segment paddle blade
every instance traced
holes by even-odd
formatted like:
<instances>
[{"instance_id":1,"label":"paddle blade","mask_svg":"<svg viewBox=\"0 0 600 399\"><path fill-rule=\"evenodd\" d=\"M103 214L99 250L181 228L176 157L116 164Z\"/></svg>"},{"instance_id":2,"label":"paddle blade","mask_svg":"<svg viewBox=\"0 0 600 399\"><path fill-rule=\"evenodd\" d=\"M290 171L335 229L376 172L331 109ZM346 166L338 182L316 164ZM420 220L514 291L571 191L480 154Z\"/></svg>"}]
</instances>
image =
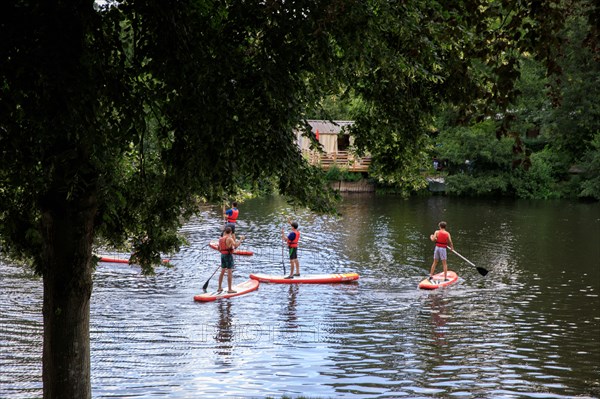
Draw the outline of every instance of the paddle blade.
<instances>
[{"instance_id":1,"label":"paddle blade","mask_svg":"<svg viewBox=\"0 0 600 399\"><path fill-rule=\"evenodd\" d=\"M486 276L488 274L488 270L484 268L480 267L476 267L478 272L483 276Z\"/></svg>"},{"instance_id":2,"label":"paddle blade","mask_svg":"<svg viewBox=\"0 0 600 399\"><path fill-rule=\"evenodd\" d=\"M202 288L205 293L207 290L207 289L209 282L212 277L211 275L211 278L208 279L205 283Z\"/></svg>"},{"instance_id":3,"label":"paddle blade","mask_svg":"<svg viewBox=\"0 0 600 399\"><path fill-rule=\"evenodd\" d=\"M213 273L205 283L202 288L205 293L207 290L208 285L210 280L216 273L219 270L220 266L217 266L217 267Z\"/></svg>"}]
</instances>

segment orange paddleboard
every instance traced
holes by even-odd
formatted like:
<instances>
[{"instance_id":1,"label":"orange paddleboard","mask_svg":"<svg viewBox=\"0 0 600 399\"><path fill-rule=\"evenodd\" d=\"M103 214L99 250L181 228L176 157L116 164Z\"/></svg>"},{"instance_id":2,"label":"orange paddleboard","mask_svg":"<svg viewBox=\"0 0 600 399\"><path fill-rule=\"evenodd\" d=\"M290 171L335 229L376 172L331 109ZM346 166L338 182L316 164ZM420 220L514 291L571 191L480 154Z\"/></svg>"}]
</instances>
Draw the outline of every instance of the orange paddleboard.
<instances>
[{"instance_id":1,"label":"orange paddleboard","mask_svg":"<svg viewBox=\"0 0 600 399\"><path fill-rule=\"evenodd\" d=\"M431 290L439 288L448 286L457 282L458 280L458 276L455 272L448 270L447 273L447 281L444 281L444 274L445 273L441 272L432 276L431 280L427 278L423 280L419 283L418 288Z\"/></svg>"},{"instance_id":2,"label":"orange paddleboard","mask_svg":"<svg viewBox=\"0 0 600 399\"><path fill-rule=\"evenodd\" d=\"M343 274L319 274L295 276L293 279L287 279L282 275L251 274L249 278L263 282L286 284L300 284L339 283L344 283L354 281L359 279L359 275L356 273L347 273Z\"/></svg>"},{"instance_id":3,"label":"orange paddleboard","mask_svg":"<svg viewBox=\"0 0 600 399\"><path fill-rule=\"evenodd\" d=\"M129 263L129 259L119 258L115 258L103 256L99 256L99 262L112 263ZM163 258L162 263L169 263L169 259L164 259Z\"/></svg>"},{"instance_id":4,"label":"orange paddleboard","mask_svg":"<svg viewBox=\"0 0 600 399\"><path fill-rule=\"evenodd\" d=\"M244 282L236 285L231 288L237 293L228 293L226 288L220 293L215 291L194 296L194 300L201 302L207 302L214 301L220 299L229 298L246 294L253 291L257 290L259 286L259 281L253 280L248 280Z\"/></svg>"},{"instance_id":5,"label":"orange paddleboard","mask_svg":"<svg viewBox=\"0 0 600 399\"><path fill-rule=\"evenodd\" d=\"M235 249L233 252L234 255L242 255L247 256L251 256L255 253L252 251ZM209 246L213 249L218 250L218 241L210 241L209 244Z\"/></svg>"}]
</instances>

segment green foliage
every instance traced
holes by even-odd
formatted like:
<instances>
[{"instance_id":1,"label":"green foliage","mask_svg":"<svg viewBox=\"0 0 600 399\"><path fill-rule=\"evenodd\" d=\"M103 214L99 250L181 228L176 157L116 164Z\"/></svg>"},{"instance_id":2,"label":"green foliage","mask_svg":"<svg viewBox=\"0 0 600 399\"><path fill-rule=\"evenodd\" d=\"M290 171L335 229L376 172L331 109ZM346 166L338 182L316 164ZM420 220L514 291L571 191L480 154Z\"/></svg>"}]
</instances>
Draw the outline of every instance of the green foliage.
<instances>
[{"instance_id":1,"label":"green foliage","mask_svg":"<svg viewBox=\"0 0 600 399\"><path fill-rule=\"evenodd\" d=\"M600 201L600 130L595 135L588 150L587 150L583 159L581 165L585 172L586 178L581 184L581 190L579 194L580 197L586 197L593 198Z\"/></svg>"},{"instance_id":2,"label":"green foliage","mask_svg":"<svg viewBox=\"0 0 600 399\"><path fill-rule=\"evenodd\" d=\"M598 99L600 95L600 65L596 57L600 36L592 16L600 13L600 5L586 0L569 3L564 26L554 25L551 29L561 29L560 36L546 55L555 52L553 60L539 56L536 52L524 52L514 55L518 63L519 78L515 83L509 106L501 106L501 102L486 102L488 111L497 121L494 126L485 126L463 117L463 110L446 106L445 111L437 113L436 126L443 132L437 139L436 155L446 158L449 163L447 182L450 192L463 195L479 195L488 194L514 196L524 198L549 198L581 196L597 198L595 172L572 176L567 172L575 165L587 170L596 171L594 164L596 150L592 138L600 129L600 110ZM488 65L479 64L480 72L484 80L488 75ZM500 142L494 142L493 130L501 136ZM563 3L552 12L567 4ZM469 165L463 164L469 159Z\"/></svg>"},{"instance_id":3,"label":"green foliage","mask_svg":"<svg viewBox=\"0 0 600 399\"><path fill-rule=\"evenodd\" d=\"M562 27L566 4L554 2L539 4L533 10L526 1L505 8L503 2L473 1L456 6L452 2L420 1L403 6L391 1L299 1L292 10L283 3L226 3L186 0L174 8L162 2L121 2L96 11L89 5L72 8L62 4L41 9L26 1L8 6L1 16L0 85L2 89L0 197L3 247L20 256L30 255L39 263L44 243L40 233L42 213L69 205L97 207L93 235L119 247L133 238L146 267L164 251L176 250L181 241L175 236L178 227L194 210L196 197L217 201L259 181L275 181L279 192L319 211L332 211L336 196L324 186L323 175L306 164L293 143L294 131L306 114L347 115L357 120L352 129L358 151L373 154L373 175L378 181L410 191L425 186L419 172L428 161L426 152L431 111L442 101L461 105L458 118L475 115L478 109L504 110L520 91L541 92L542 79L524 87L516 86L518 67L536 77L536 68L558 72L552 62L560 48L557 33ZM572 151L574 157L582 155L598 124L597 80L598 68L589 53L574 51L562 82L571 107L565 107L552 132L558 146ZM590 27L583 16L570 19L569 41L576 50ZM496 154L482 148L475 161L479 168L501 165ZM521 56L526 50L539 64L523 62ZM524 123L536 125L536 118L524 117ZM582 0L576 4L591 8L593 3Z\"/></svg>"},{"instance_id":4,"label":"green foliage","mask_svg":"<svg viewBox=\"0 0 600 399\"><path fill-rule=\"evenodd\" d=\"M531 165L526 169L522 164L513 162L513 139L506 137L495 139L495 123L489 120L470 127L459 127L451 128L441 133L439 139L442 144L438 150L439 156L447 161L450 175L446 177L448 192L457 195L474 195L515 196L521 198L532 198L541 199L556 198L560 196L556 181L559 161L552 152L545 150L534 154L530 157Z\"/></svg>"},{"instance_id":5,"label":"green foliage","mask_svg":"<svg viewBox=\"0 0 600 399\"><path fill-rule=\"evenodd\" d=\"M534 135L537 134L544 134L547 129L544 122L551 114L552 108L549 85L549 80L545 75L545 71L541 63L527 55L523 55L520 64L520 76L515 85L520 94L516 100L508 115L512 119L510 123L510 129L513 135L517 135L522 138L526 147L532 149L536 146L540 140L530 139L526 139L526 134L530 132ZM543 143L538 150L544 149Z\"/></svg>"},{"instance_id":6,"label":"green foliage","mask_svg":"<svg viewBox=\"0 0 600 399\"><path fill-rule=\"evenodd\" d=\"M395 169L390 167L386 162L379 159L374 161L370 168L369 176L376 181L380 192L387 192L399 194L405 197L424 189L429 185L421 171L427 168L429 164L429 158L426 151L411 146L411 148L390 146L389 151L385 153L380 153L380 157L385 156L385 159L397 165ZM394 152L395 147L399 152Z\"/></svg>"},{"instance_id":7,"label":"green foliage","mask_svg":"<svg viewBox=\"0 0 600 399\"><path fill-rule=\"evenodd\" d=\"M463 172L471 174L483 173L488 170L503 171L508 171L511 165L513 140L504 136L500 140L496 139L496 124L492 119L488 120L468 127L464 126L451 127L440 132L438 140L440 144L437 150L440 157L447 160L449 172Z\"/></svg>"},{"instance_id":8,"label":"green foliage","mask_svg":"<svg viewBox=\"0 0 600 399\"><path fill-rule=\"evenodd\" d=\"M600 69L600 64L597 53L599 45L598 30L595 39L590 31L590 27L597 27L597 18L596 25L591 25L588 19L593 14L591 2L582 1L588 5L577 10L567 20L567 28L565 32L564 56L560 61L562 71L559 81L554 82L554 86L563 94L560 100L560 106L553 109L544 121L554 150L569 155L571 163L579 163L586 153L594 136L600 129ZM597 14L600 6L596 3L595 8Z\"/></svg>"},{"instance_id":9,"label":"green foliage","mask_svg":"<svg viewBox=\"0 0 600 399\"><path fill-rule=\"evenodd\" d=\"M351 172L346 168L340 168L336 165L332 165L326 172L326 179L329 181L341 181L354 182L363 179L362 173Z\"/></svg>"},{"instance_id":10,"label":"green foliage","mask_svg":"<svg viewBox=\"0 0 600 399\"><path fill-rule=\"evenodd\" d=\"M505 111L519 92L515 88L520 57L527 50L552 74L557 74L556 54L561 50L558 32L569 4L555 0L535 3L477 0L458 3L440 0L404 2L348 0L299 0L292 2L184 0L174 3L163 1L109 1L104 7L94 2L38 2L27 0L3 3L0 21L0 230L2 249L14 256L32 259L48 290L44 316L52 317L51 302L62 300L85 312L91 292L91 249L100 240L119 247L129 243L144 271L150 273L162 253L177 250L182 241L176 231L197 209L198 200L218 201L235 196L246 187L257 188L256 182L275 182L278 192L321 213L334 211L336 195L326 184L324 173L307 165L295 143L295 129L331 94L352 93L351 107L341 106L337 113L357 112L352 130L358 152L372 153L374 177L407 192L426 184L419 173L430 160L425 151L433 108L443 100L459 106L459 117L465 121L487 109ZM72 337L83 350L74 360L73 352L52 344L52 336L44 342L51 346L44 354L44 382L53 385L45 391L64 398L75 381L82 381L70 397L89 397L87 317L84 313L78 321L46 324L44 333ZM581 137L590 140L597 130L597 108L590 101L565 110L557 135L559 144L582 156ZM474 135L475 146L466 151L478 169L471 175L479 188L493 182L494 172L485 172L484 166L505 171L497 156ZM575 76L592 82L598 68L582 57L585 67ZM500 180L482 191L504 191ZM585 132L572 141L567 136L577 128ZM585 94L572 90L573 104ZM62 366L72 360L72 368Z\"/></svg>"},{"instance_id":11,"label":"green foliage","mask_svg":"<svg viewBox=\"0 0 600 399\"><path fill-rule=\"evenodd\" d=\"M392 2L355 2L346 30L351 34L344 37L333 35L338 62L345 62L341 69L331 70L326 79L334 81L339 78L338 71L344 75L343 82L316 102L317 110L309 109L310 114L318 118L353 118L356 122L351 129L359 153L368 152L373 156L372 174L383 183L419 187L423 184L415 171L421 168L422 150L426 147L431 115L437 103L444 101L458 106L455 119L464 123L472 119L481 121L484 115L508 114L520 92L536 93L536 97L528 97L529 103L548 104L545 94L548 81L537 73L544 71L555 77L560 71L555 61L561 50L558 34L563 25L564 15L571 5L558 1L536 3L534 8L530 3L478 2L461 3L460 8L451 2L413 2L408 11ZM540 115L529 115L522 119L522 129L537 128ZM504 122L496 126L498 133L515 135ZM525 104L516 111L525 113L532 109L531 104ZM527 84L519 86L517 80L528 73ZM355 41L352 47L345 45L350 36ZM530 61L523 59L522 54L528 54ZM524 153L520 162L528 162ZM317 83L311 79L310 84L316 87Z\"/></svg>"},{"instance_id":12,"label":"green foliage","mask_svg":"<svg viewBox=\"0 0 600 399\"><path fill-rule=\"evenodd\" d=\"M506 195L510 189L508 181L512 155L512 141L508 138L496 139L496 123L492 120L488 120L470 127L459 127L449 128L440 132L438 139L440 146L436 148L440 158L446 161L449 175L445 179L448 193L456 195L481 196L499 196Z\"/></svg>"},{"instance_id":13,"label":"green foliage","mask_svg":"<svg viewBox=\"0 0 600 399\"><path fill-rule=\"evenodd\" d=\"M318 108L314 110L309 110L308 119L337 120L353 120L359 115L365 112L365 103L351 90L344 90L337 94L329 95L323 98L318 104Z\"/></svg>"},{"instance_id":14,"label":"green foliage","mask_svg":"<svg viewBox=\"0 0 600 399\"><path fill-rule=\"evenodd\" d=\"M463 173L449 176L446 179L447 190L449 194L471 196L502 196L507 194L509 189L508 177L506 174L495 172L489 172L476 175L468 175Z\"/></svg>"},{"instance_id":15,"label":"green foliage","mask_svg":"<svg viewBox=\"0 0 600 399\"><path fill-rule=\"evenodd\" d=\"M426 184L418 172L426 166L429 127L434 106L444 101L460 106L459 119L466 121L489 108L504 112L518 93L515 87L521 53L528 51L551 73L556 74L555 55L561 50L558 34L568 4L555 0L536 3L476 0L457 3L440 0L404 2L348 0L301 0L290 2L183 0L176 3L155 0L106 2L37 2L27 0L3 3L0 21L0 230L2 249L15 256L32 258L52 300L66 300L73 308L86 309L91 291L91 248L100 240L119 247L130 242L142 269L149 274L162 253L177 250L182 241L176 231L196 211L198 200L218 201L236 196L245 187L257 188L256 182L272 182L282 194L317 211L333 212L337 195L326 186L324 173L307 165L295 143L295 129L331 94L352 93L351 107L341 106L337 113L357 112L352 130L358 152L371 152L375 178L407 192ZM69 324L49 323L44 332L78 338L83 352L74 360L72 352L53 347L44 356L44 381L53 383L49 391L60 397L76 381L83 381L71 397L89 397L89 353L85 353L88 326L84 317ZM588 115L585 105L564 113L560 144L569 147L597 132L595 107ZM478 169L471 177L482 187L484 166L504 170L496 155L475 136L476 146L467 151ZM569 141L572 126L584 129L585 135ZM500 181L484 191L503 191ZM79 361L73 368L63 367L62 361ZM51 316L51 304L45 302L45 316ZM578 77L594 80L583 69ZM573 111L578 123L569 123Z\"/></svg>"},{"instance_id":16,"label":"green foliage","mask_svg":"<svg viewBox=\"0 0 600 399\"><path fill-rule=\"evenodd\" d=\"M510 177L510 182L517 197L528 199L546 199L559 198L561 195L557 185L557 179L552 164L552 154L547 150L531 155L531 166L526 170L523 168L515 168Z\"/></svg>"}]
</instances>

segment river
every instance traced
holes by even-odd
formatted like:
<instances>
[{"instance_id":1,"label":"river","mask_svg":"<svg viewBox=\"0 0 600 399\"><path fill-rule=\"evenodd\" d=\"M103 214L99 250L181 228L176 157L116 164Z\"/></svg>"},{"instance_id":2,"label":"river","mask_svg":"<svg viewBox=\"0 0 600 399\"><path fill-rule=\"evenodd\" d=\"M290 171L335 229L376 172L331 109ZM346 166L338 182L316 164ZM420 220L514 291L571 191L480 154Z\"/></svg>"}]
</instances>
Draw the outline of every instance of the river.
<instances>
[{"instance_id":1,"label":"river","mask_svg":"<svg viewBox=\"0 0 600 399\"><path fill-rule=\"evenodd\" d=\"M547 398L600 397L600 204L559 201L486 200L439 197L403 199L394 196L346 195L337 216L323 216L289 206L279 197L248 200L241 204L238 233L248 237L242 248L256 252L252 257L237 256L233 282L242 282L253 272L279 274L288 269L280 238L285 214L292 215L302 232L299 253L302 274L358 271L361 277L357 283L333 285L282 285L261 283L259 290L240 297L208 303L194 303L193 298L218 266L219 254L206 245L218 236L223 223L220 208L208 206L182 229L189 243L171 257L173 268L159 267L155 276L143 277L138 266L101 262L96 269L91 304L91 352L93 398L246 398L307 396L313 398ZM42 282L26 268L0 261L0 399L41 397L42 309ZM428 238L440 220L446 220L457 251L476 265L490 271L487 275L450 253L448 267L460 275L458 284L436 291L417 290L417 283L428 274L434 248ZM216 289L217 275L210 280L209 289Z\"/></svg>"}]
</instances>

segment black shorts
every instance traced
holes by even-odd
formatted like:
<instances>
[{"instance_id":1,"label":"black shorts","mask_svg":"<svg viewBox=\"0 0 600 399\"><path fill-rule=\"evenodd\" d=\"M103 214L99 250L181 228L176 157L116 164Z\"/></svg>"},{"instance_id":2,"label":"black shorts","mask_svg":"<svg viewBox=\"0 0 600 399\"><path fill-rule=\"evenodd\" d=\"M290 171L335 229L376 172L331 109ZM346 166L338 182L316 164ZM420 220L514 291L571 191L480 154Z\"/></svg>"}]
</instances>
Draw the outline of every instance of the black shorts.
<instances>
[{"instance_id":1,"label":"black shorts","mask_svg":"<svg viewBox=\"0 0 600 399\"><path fill-rule=\"evenodd\" d=\"M236 223L230 223L228 222L225 227L230 227L232 231L232 233L236 233L235 232Z\"/></svg>"},{"instance_id":2,"label":"black shorts","mask_svg":"<svg viewBox=\"0 0 600 399\"><path fill-rule=\"evenodd\" d=\"M289 259L292 260L297 259L297 248L295 248L289 247Z\"/></svg>"},{"instance_id":3,"label":"black shorts","mask_svg":"<svg viewBox=\"0 0 600 399\"><path fill-rule=\"evenodd\" d=\"M225 269L233 269L234 265L234 261L233 256L232 254L221 254L221 267Z\"/></svg>"}]
</instances>

